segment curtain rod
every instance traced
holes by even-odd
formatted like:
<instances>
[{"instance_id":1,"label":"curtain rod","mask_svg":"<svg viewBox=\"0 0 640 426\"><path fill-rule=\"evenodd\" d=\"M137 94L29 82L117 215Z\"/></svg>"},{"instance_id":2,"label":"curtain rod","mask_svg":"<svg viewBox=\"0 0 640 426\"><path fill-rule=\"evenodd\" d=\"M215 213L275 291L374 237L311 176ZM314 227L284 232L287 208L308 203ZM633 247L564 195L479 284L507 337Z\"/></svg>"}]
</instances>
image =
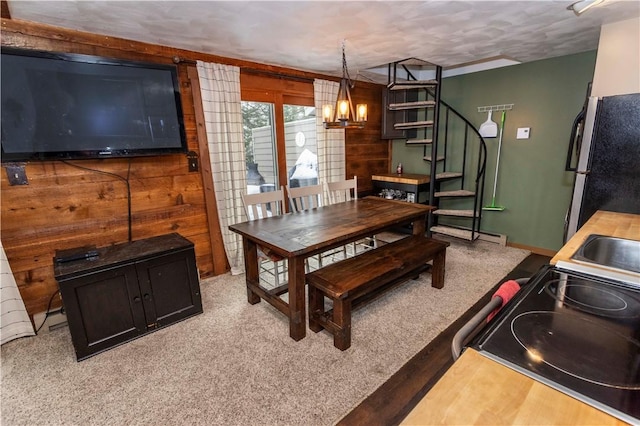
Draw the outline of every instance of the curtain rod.
<instances>
[{"instance_id":1,"label":"curtain rod","mask_svg":"<svg viewBox=\"0 0 640 426\"><path fill-rule=\"evenodd\" d=\"M262 70L260 69L245 67L241 67L241 71L246 72L250 74L261 74L280 78L284 78L292 80L296 80L304 82L313 82L315 78L298 76L279 72Z\"/></svg>"},{"instance_id":2,"label":"curtain rod","mask_svg":"<svg viewBox=\"0 0 640 426\"><path fill-rule=\"evenodd\" d=\"M285 78L291 80L295 80L303 82L313 82L316 77L305 77L281 72L271 71L256 68L240 66L241 71L251 74L259 74L266 75L279 78ZM175 64L184 63L191 65L196 65L198 61L188 59L178 56L173 56L172 59Z\"/></svg>"}]
</instances>

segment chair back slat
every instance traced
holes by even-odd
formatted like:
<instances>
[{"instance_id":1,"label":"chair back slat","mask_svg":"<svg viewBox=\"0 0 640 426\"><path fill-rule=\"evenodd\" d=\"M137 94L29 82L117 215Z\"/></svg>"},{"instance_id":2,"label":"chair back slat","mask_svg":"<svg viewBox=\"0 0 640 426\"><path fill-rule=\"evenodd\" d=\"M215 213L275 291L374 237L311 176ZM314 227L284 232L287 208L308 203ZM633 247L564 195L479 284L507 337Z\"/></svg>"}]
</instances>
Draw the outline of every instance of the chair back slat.
<instances>
[{"instance_id":1,"label":"chair back slat","mask_svg":"<svg viewBox=\"0 0 640 426\"><path fill-rule=\"evenodd\" d=\"M323 204L323 187L321 183L317 185L314 185L302 187L290 188L287 184L287 191L290 207L292 212L297 212L314 208L321 207Z\"/></svg>"},{"instance_id":2,"label":"chair back slat","mask_svg":"<svg viewBox=\"0 0 640 426\"><path fill-rule=\"evenodd\" d=\"M242 199L247 219L251 221L268 217L280 215L284 213L284 192L281 188L280 190L273 191L255 194L242 194Z\"/></svg>"},{"instance_id":3,"label":"chair back slat","mask_svg":"<svg viewBox=\"0 0 640 426\"><path fill-rule=\"evenodd\" d=\"M357 176L355 176L351 179L334 182L327 182L327 191L329 203L332 204L349 201L353 199L357 199Z\"/></svg>"}]
</instances>

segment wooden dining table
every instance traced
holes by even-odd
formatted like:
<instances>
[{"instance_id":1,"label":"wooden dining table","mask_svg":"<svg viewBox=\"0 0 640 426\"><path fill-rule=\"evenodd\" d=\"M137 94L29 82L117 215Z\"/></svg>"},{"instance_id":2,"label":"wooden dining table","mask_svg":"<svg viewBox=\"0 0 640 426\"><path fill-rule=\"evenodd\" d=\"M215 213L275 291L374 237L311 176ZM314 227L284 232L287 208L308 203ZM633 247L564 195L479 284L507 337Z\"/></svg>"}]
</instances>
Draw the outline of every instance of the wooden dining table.
<instances>
[{"instance_id":1,"label":"wooden dining table","mask_svg":"<svg viewBox=\"0 0 640 426\"><path fill-rule=\"evenodd\" d=\"M412 234L417 235L424 235L427 215L433 206L385 199L371 196L294 213L290 213L231 225L229 229L242 236L245 262L248 303L255 304L264 299L289 318L290 337L297 341L305 337L306 333L305 294L305 259L309 257L383 231L412 223ZM259 278L258 246L268 249L272 252L288 260L288 280L285 288L288 293L288 303L279 296L280 292L261 286Z\"/></svg>"}]
</instances>

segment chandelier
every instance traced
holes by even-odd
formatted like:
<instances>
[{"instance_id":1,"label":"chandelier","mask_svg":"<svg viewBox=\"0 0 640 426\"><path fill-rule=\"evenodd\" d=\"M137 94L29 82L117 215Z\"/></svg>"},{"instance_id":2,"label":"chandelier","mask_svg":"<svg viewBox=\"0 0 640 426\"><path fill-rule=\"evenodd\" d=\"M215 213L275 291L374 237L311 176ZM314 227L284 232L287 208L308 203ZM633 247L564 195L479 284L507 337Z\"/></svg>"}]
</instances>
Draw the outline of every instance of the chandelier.
<instances>
[{"instance_id":1,"label":"chandelier","mask_svg":"<svg viewBox=\"0 0 640 426\"><path fill-rule=\"evenodd\" d=\"M351 98L350 91L354 86L351 80L348 72L345 51L345 44L343 40L342 47L342 78L340 81L339 89L336 101L335 106L329 104L323 105L323 124L325 129L339 129L352 128L363 129L367 120L367 104L357 104L355 111L355 120L353 105Z\"/></svg>"}]
</instances>

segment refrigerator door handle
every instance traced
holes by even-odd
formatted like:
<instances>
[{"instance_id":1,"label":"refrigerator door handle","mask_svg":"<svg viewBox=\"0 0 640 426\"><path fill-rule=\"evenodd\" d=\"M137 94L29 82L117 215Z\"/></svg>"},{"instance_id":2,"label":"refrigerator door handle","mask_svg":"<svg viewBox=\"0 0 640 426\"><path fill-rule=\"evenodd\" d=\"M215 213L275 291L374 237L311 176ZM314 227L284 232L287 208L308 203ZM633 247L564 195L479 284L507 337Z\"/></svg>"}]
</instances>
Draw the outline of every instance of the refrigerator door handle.
<instances>
[{"instance_id":1,"label":"refrigerator door handle","mask_svg":"<svg viewBox=\"0 0 640 426\"><path fill-rule=\"evenodd\" d=\"M582 109L576 117L573 123L571 131L570 141L567 154L565 167L565 171L577 172L577 166L572 168L571 163L573 158L573 154L574 146L575 144L576 154L579 153L582 136L581 132L584 121L585 113L585 109Z\"/></svg>"},{"instance_id":2,"label":"refrigerator door handle","mask_svg":"<svg viewBox=\"0 0 640 426\"><path fill-rule=\"evenodd\" d=\"M583 129L581 133L579 151L577 165L574 170L575 174L575 181L568 214L568 222L566 230L565 242L574 235L578 228L582 206L585 184L590 174L590 162L589 160L597 112L598 102L598 97L590 97L587 101L587 108L580 112L584 115Z\"/></svg>"}]
</instances>

